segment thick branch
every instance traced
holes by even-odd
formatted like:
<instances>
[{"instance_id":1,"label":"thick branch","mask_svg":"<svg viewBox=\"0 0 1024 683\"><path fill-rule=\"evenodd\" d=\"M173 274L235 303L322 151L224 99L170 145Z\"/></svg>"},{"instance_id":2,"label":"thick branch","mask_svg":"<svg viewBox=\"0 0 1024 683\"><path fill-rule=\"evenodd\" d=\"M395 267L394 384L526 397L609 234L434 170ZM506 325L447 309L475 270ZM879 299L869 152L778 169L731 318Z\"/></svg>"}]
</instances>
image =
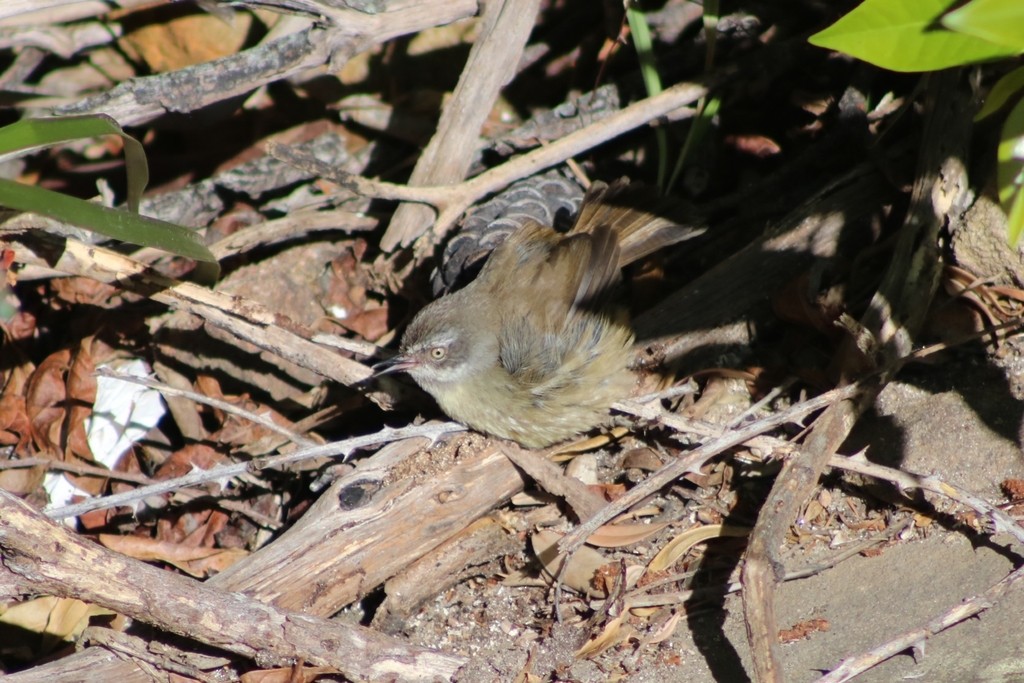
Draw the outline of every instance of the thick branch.
<instances>
[{"instance_id":1,"label":"thick branch","mask_svg":"<svg viewBox=\"0 0 1024 683\"><path fill-rule=\"evenodd\" d=\"M369 629L277 609L237 592L220 591L176 574L172 574L94 545L48 519L11 494L0 490L0 544L3 566L32 583L35 589L59 596L81 599L159 627L257 660L262 666L271 663L286 665L301 659L316 665L335 667L351 678L378 680L395 676L407 680L427 680L450 676L464 663L463 659L404 644Z\"/></svg>"}]
</instances>

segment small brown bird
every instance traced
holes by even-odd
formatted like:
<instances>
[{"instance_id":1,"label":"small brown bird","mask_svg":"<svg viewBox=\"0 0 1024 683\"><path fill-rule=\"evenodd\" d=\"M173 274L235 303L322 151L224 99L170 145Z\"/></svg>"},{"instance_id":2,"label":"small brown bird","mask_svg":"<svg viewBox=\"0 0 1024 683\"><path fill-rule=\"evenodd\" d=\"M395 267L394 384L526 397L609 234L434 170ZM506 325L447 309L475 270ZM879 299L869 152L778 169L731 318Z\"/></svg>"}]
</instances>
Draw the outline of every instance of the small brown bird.
<instances>
[{"instance_id":1,"label":"small brown bird","mask_svg":"<svg viewBox=\"0 0 1024 683\"><path fill-rule=\"evenodd\" d=\"M433 397L448 416L474 429L537 449L566 439L600 424L613 402L627 397L634 380L627 368L633 336L625 314L611 296L622 266L667 245L702 232L678 226L650 212L657 209L657 200L649 202L650 210L613 205L616 200L638 199L637 188L621 181L611 184L595 183L587 194L573 228L565 235L532 220L515 232L493 251L476 279L462 289L432 302L418 313L405 332L399 355L376 366L377 375L404 370Z\"/></svg>"}]
</instances>

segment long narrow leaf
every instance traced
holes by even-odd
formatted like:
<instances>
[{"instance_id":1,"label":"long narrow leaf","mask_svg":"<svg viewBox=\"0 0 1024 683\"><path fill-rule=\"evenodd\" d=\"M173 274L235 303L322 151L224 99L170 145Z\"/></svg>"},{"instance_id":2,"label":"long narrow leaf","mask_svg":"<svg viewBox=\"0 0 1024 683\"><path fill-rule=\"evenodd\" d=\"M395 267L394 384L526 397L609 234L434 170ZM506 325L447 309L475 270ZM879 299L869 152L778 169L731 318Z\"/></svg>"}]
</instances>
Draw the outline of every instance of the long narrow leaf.
<instances>
[{"instance_id":1,"label":"long narrow leaf","mask_svg":"<svg viewBox=\"0 0 1024 683\"><path fill-rule=\"evenodd\" d=\"M658 71L653 49L653 42L649 26L642 11L637 8L631 1L626 7L626 14L635 49L636 49L643 79L648 96L654 96L662 92L662 85ZM658 166L657 183L661 193L666 190L666 180L668 164L668 137L663 127L657 127L655 133L658 149Z\"/></svg>"},{"instance_id":2,"label":"long narrow leaf","mask_svg":"<svg viewBox=\"0 0 1024 683\"><path fill-rule=\"evenodd\" d=\"M0 206L41 214L115 239L139 245L154 247L202 262L217 264L216 259L193 231L181 226L122 210L114 209L35 186L27 185L0 178Z\"/></svg>"},{"instance_id":3,"label":"long narrow leaf","mask_svg":"<svg viewBox=\"0 0 1024 683\"><path fill-rule=\"evenodd\" d=\"M70 141L112 135L120 136L124 142L127 182L127 205L131 211L137 212L140 198L149 180L148 166L142 145L134 138L124 132L114 119L105 115L86 115L54 118L26 119L0 128L0 155L24 152Z\"/></svg>"},{"instance_id":4,"label":"long narrow leaf","mask_svg":"<svg viewBox=\"0 0 1024 683\"><path fill-rule=\"evenodd\" d=\"M1018 67L999 79L990 91L982 108L975 116L975 121L980 121L999 110L1013 98L1024 92L1024 67Z\"/></svg>"}]
</instances>

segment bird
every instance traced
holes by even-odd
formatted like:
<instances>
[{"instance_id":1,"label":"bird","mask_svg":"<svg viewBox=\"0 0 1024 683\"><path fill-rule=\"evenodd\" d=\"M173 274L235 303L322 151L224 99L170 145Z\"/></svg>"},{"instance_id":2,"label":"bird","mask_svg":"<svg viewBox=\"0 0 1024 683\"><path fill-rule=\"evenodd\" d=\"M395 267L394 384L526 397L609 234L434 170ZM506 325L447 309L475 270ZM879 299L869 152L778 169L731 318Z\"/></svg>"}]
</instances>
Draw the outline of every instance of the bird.
<instances>
[{"instance_id":1,"label":"bird","mask_svg":"<svg viewBox=\"0 0 1024 683\"><path fill-rule=\"evenodd\" d=\"M533 220L527 221L492 251L477 277L463 288L431 302L414 317L404 333L397 356L374 366L375 376L404 371L433 398L449 417L475 430L512 441L528 448L543 448L588 431L606 419L611 403L628 397L635 380L628 368L634 336L626 312L616 299L621 267L662 247L699 234L655 213L664 202L650 200L647 191L622 179L611 184L595 182L587 192L572 228L565 234Z\"/></svg>"}]
</instances>

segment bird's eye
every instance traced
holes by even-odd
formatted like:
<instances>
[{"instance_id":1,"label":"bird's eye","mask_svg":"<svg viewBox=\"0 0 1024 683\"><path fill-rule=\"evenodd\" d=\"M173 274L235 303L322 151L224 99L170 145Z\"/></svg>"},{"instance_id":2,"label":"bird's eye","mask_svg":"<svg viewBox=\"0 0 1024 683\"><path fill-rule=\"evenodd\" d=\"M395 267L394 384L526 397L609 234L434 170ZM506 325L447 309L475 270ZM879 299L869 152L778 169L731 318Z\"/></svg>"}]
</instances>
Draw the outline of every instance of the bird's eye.
<instances>
[{"instance_id":1,"label":"bird's eye","mask_svg":"<svg viewBox=\"0 0 1024 683\"><path fill-rule=\"evenodd\" d=\"M446 348L440 346L431 348L429 352L430 356L433 360L438 361L442 360L447 356L447 352Z\"/></svg>"}]
</instances>

